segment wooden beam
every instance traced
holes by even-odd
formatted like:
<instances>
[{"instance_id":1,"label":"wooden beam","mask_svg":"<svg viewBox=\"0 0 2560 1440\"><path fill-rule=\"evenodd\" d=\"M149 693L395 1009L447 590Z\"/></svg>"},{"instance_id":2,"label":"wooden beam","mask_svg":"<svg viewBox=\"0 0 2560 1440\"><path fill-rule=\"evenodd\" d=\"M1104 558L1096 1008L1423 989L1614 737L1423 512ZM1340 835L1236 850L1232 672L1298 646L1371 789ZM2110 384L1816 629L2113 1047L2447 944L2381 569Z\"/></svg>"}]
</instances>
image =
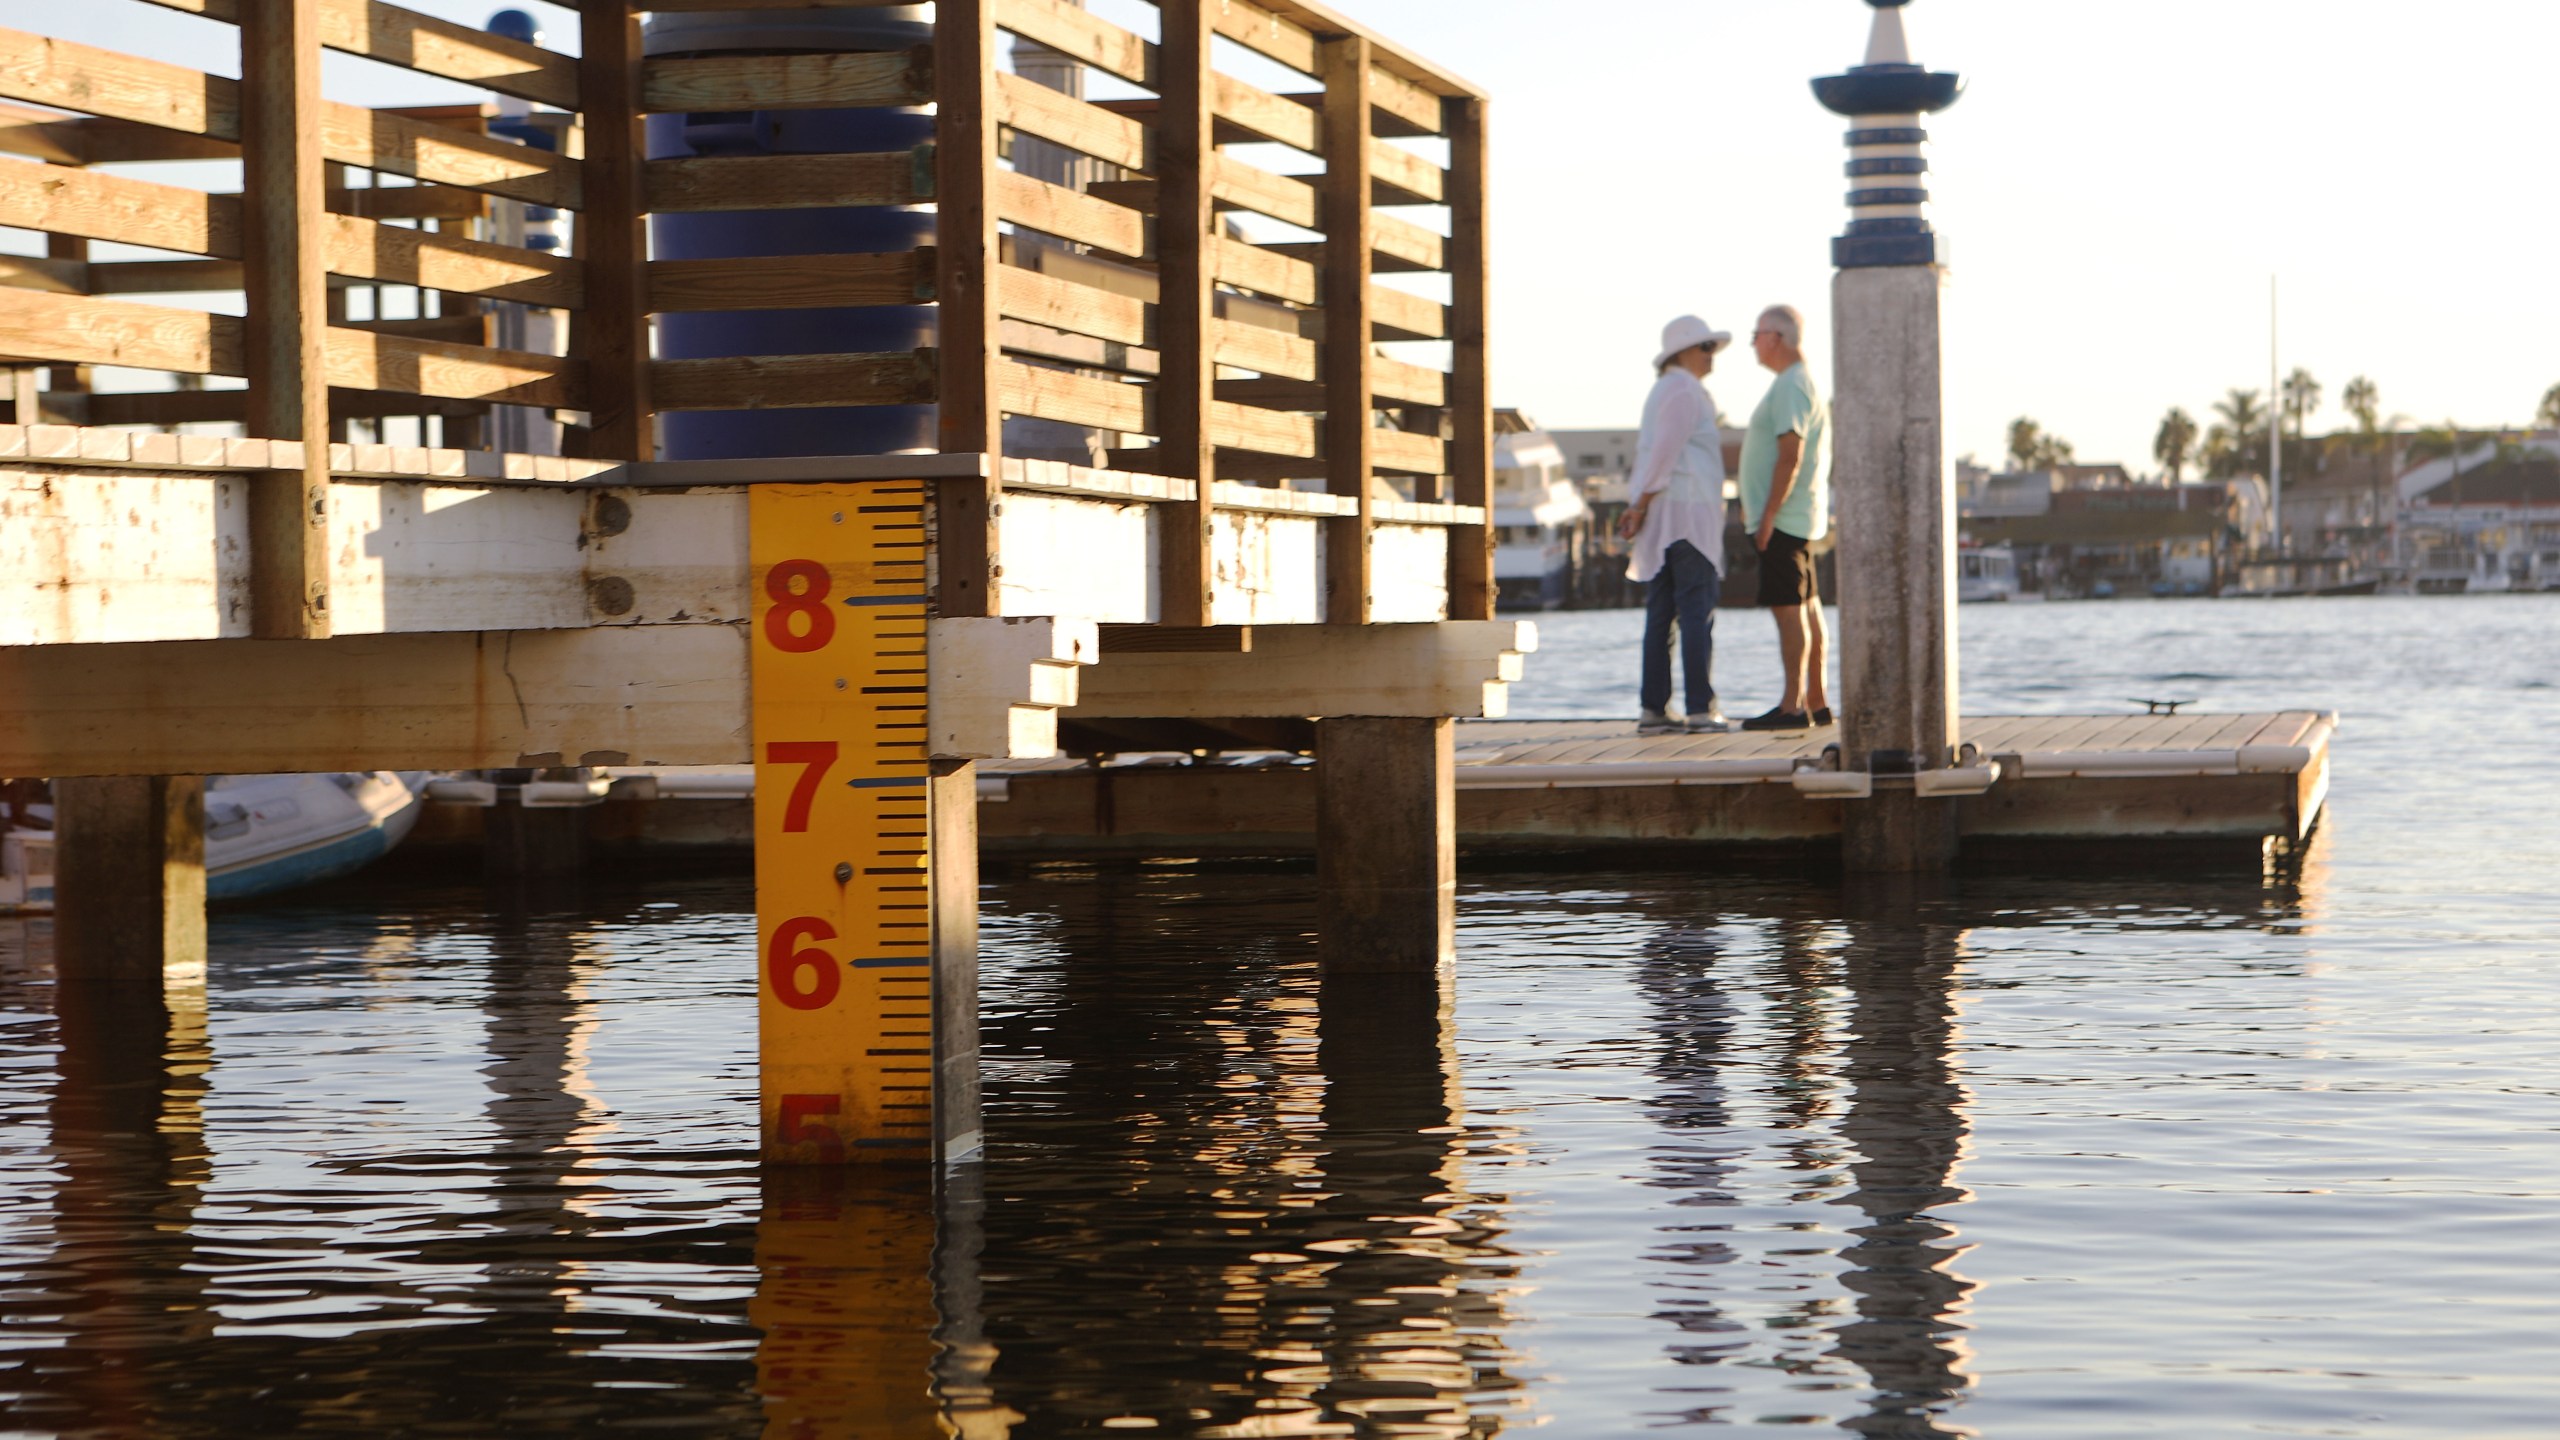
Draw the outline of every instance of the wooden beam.
<instances>
[{"instance_id":1,"label":"wooden beam","mask_svg":"<svg viewBox=\"0 0 2560 1440\"><path fill-rule=\"evenodd\" d=\"M1489 175L1487 100L1462 97L1446 102L1452 161L1449 176L1452 233L1447 246L1454 300L1445 313L1453 350L1448 400L1452 439L1447 451L1452 503L1490 510L1493 504L1494 446L1489 367L1490 230L1487 187ZM1450 618L1489 621L1495 612L1494 535L1489 525L1454 528L1450 535Z\"/></svg>"},{"instance_id":2,"label":"wooden beam","mask_svg":"<svg viewBox=\"0 0 2560 1440\"><path fill-rule=\"evenodd\" d=\"M1197 482L1192 497L1162 507L1159 536L1159 591L1162 622L1175 627L1205 627L1213 611L1213 486L1217 475L1212 421L1216 373L1213 263L1208 246L1217 224L1213 190L1219 161L1210 106L1212 82L1211 0L1161 0L1159 56L1163 111L1157 130L1161 200L1156 235L1161 280L1157 308L1161 378L1155 391L1154 422L1168 475Z\"/></svg>"},{"instance_id":3,"label":"wooden beam","mask_svg":"<svg viewBox=\"0 0 2560 1440\"><path fill-rule=\"evenodd\" d=\"M1251 652L1253 627L1244 625L1186 628L1157 624L1140 625L1106 625L1099 627L1103 654L1176 653L1212 653L1239 654Z\"/></svg>"},{"instance_id":4,"label":"wooden beam","mask_svg":"<svg viewBox=\"0 0 2560 1440\"><path fill-rule=\"evenodd\" d=\"M1156 343L1151 299L1143 300L1006 264L997 271L997 301L1003 316L1129 346L1146 346ZM1156 288L1151 282L1147 288L1151 297Z\"/></svg>"},{"instance_id":5,"label":"wooden beam","mask_svg":"<svg viewBox=\"0 0 2560 1440\"><path fill-rule=\"evenodd\" d=\"M994 24L1120 78L1154 90L1158 85L1156 47L1138 36L1063 0L994 0Z\"/></svg>"},{"instance_id":6,"label":"wooden beam","mask_svg":"<svg viewBox=\"0 0 2560 1440\"><path fill-rule=\"evenodd\" d=\"M1004 182L1040 183L1003 173L998 159L996 10L1008 0L942 0L936 11L936 138L931 179L938 212L937 241L939 444L943 453L987 456L982 478L939 480L934 491L935 615L945 618L991 617L999 613L1002 566L997 527L1002 491L1002 405L999 396L998 226Z\"/></svg>"},{"instance_id":7,"label":"wooden beam","mask_svg":"<svg viewBox=\"0 0 2560 1440\"><path fill-rule=\"evenodd\" d=\"M240 140L240 83L181 67L13 30L0 29L0 96L217 140ZM314 116L325 158L349 165L569 208L581 208L580 161L491 137L354 105L322 102ZM91 163L102 160L92 147Z\"/></svg>"},{"instance_id":8,"label":"wooden beam","mask_svg":"<svg viewBox=\"0 0 2560 1440\"><path fill-rule=\"evenodd\" d=\"M245 425L249 436L298 442L298 466L252 475L248 489L251 629L263 639L317 639L330 635L328 530L331 485L326 350L329 332L325 255L325 176L315 123L322 103L319 0L238 0L242 69L240 131L243 158L240 238L247 323L242 348L247 391Z\"/></svg>"},{"instance_id":9,"label":"wooden beam","mask_svg":"<svg viewBox=\"0 0 2560 1440\"><path fill-rule=\"evenodd\" d=\"M246 392L236 389L97 393L79 397L86 423L95 426L145 425L172 426L195 423L244 422L246 415ZM329 393L331 420L422 415L466 417L485 413L489 402L334 388Z\"/></svg>"},{"instance_id":10,"label":"wooden beam","mask_svg":"<svg viewBox=\"0 0 2560 1440\"><path fill-rule=\"evenodd\" d=\"M878 154L713 156L650 160L644 165L646 209L662 213L917 204L932 201L932 150L927 146L915 152Z\"/></svg>"},{"instance_id":11,"label":"wooden beam","mask_svg":"<svg viewBox=\"0 0 2560 1440\"><path fill-rule=\"evenodd\" d=\"M450 769L591 764L740 764L748 761L747 638L738 625L667 625L540 631L435 633L290 642L230 640L0 648L0 773L74 775L244 773L392 768Z\"/></svg>"},{"instance_id":12,"label":"wooden beam","mask_svg":"<svg viewBox=\"0 0 2560 1440\"><path fill-rule=\"evenodd\" d=\"M701 260L657 260L649 262L647 293L650 310L658 314L710 311L852 307L930 303L934 298L936 255L929 248L888 254L803 255Z\"/></svg>"},{"instance_id":13,"label":"wooden beam","mask_svg":"<svg viewBox=\"0 0 2560 1440\"><path fill-rule=\"evenodd\" d=\"M999 124L1132 170L1155 169L1150 133L1147 126L1016 75L1000 73L996 78Z\"/></svg>"},{"instance_id":14,"label":"wooden beam","mask_svg":"<svg viewBox=\"0 0 2560 1440\"><path fill-rule=\"evenodd\" d=\"M935 364L929 351L661 360L654 362L652 385L659 407L666 410L814 408L932 403L935 397Z\"/></svg>"},{"instance_id":15,"label":"wooden beam","mask_svg":"<svg viewBox=\"0 0 2560 1440\"><path fill-rule=\"evenodd\" d=\"M1326 618L1333 625L1365 625L1369 622L1374 511L1370 479L1376 467L1370 310L1373 227L1368 118L1373 95L1368 41L1356 36L1324 42L1319 58L1325 89L1323 122L1328 160L1323 182L1327 258L1323 276L1325 324L1323 377L1327 391L1323 443L1329 492L1359 498L1360 514L1327 521Z\"/></svg>"},{"instance_id":16,"label":"wooden beam","mask_svg":"<svg viewBox=\"0 0 2560 1440\"><path fill-rule=\"evenodd\" d=\"M594 0L581 10L580 89L589 107L586 140L591 202L577 224L589 276L589 304L577 321L574 349L584 364L593 403L585 451L592 457L647 461L656 455L656 407L649 320L647 215L657 197L655 175L648 170L643 102L645 66L640 16L625 0Z\"/></svg>"},{"instance_id":17,"label":"wooden beam","mask_svg":"<svg viewBox=\"0 0 2560 1440\"><path fill-rule=\"evenodd\" d=\"M1221 282L1254 293L1301 304L1315 304L1319 297L1318 266L1241 240L1221 236L1216 246L1217 277Z\"/></svg>"},{"instance_id":18,"label":"wooden beam","mask_svg":"<svg viewBox=\"0 0 2560 1440\"><path fill-rule=\"evenodd\" d=\"M1500 717L1507 708L1506 686L1524 672L1524 656L1535 649L1535 626L1506 621L1342 627L1330 625L1255 626L1250 654L1122 653L1080 672L1077 704L1060 715L1064 722L1126 718L1200 718L1331 715Z\"/></svg>"},{"instance_id":19,"label":"wooden beam","mask_svg":"<svg viewBox=\"0 0 2560 1440\"><path fill-rule=\"evenodd\" d=\"M575 62L571 57L377 0L322 0L319 16L322 42L327 48L571 110L579 108ZM238 21L243 0L147 0L163 7L227 21Z\"/></svg>"},{"instance_id":20,"label":"wooden beam","mask_svg":"<svg viewBox=\"0 0 2560 1440\"><path fill-rule=\"evenodd\" d=\"M1013 172L1000 172L992 177L995 212L1002 220L1116 255L1138 258L1148 254L1147 217L1140 211Z\"/></svg>"},{"instance_id":21,"label":"wooden beam","mask_svg":"<svg viewBox=\"0 0 2560 1440\"><path fill-rule=\"evenodd\" d=\"M15 255L0 256L0 286L29 289L58 294L88 294L95 281L94 271L97 267L85 262Z\"/></svg>"},{"instance_id":22,"label":"wooden beam","mask_svg":"<svg viewBox=\"0 0 2560 1440\"><path fill-rule=\"evenodd\" d=\"M681 113L845 107L900 107L927 104L933 99L931 47L869 53L677 56L651 58L642 66L641 101L647 111Z\"/></svg>"}]
</instances>

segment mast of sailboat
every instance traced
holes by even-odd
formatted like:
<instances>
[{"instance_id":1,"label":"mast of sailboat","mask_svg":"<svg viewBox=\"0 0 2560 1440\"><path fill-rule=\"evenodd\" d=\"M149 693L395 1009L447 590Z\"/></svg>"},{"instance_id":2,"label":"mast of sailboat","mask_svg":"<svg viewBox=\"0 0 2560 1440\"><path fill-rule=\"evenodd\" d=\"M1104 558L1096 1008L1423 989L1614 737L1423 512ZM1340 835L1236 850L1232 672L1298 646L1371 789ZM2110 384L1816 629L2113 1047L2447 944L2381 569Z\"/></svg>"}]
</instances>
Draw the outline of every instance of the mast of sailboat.
<instances>
[{"instance_id":1,"label":"mast of sailboat","mask_svg":"<svg viewBox=\"0 0 2560 1440\"><path fill-rule=\"evenodd\" d=\"M2281 386L2279 351L2280 322L2278 276L2270 276L2270 355L2269 452L2271 507L2276 553L2281 557L2288 549L2283 521L2283 468L2281 446L2282 422L2285 403Z\"/></svg>"}]
</instances>

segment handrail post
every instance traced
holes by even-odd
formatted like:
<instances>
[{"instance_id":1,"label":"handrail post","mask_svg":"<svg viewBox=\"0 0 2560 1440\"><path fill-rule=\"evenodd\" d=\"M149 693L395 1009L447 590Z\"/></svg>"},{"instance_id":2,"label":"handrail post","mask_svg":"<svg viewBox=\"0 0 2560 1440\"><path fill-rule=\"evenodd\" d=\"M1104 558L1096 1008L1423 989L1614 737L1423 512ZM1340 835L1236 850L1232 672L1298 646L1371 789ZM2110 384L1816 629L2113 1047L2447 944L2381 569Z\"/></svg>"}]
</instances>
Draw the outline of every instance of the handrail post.
<instances>
[{"instance_id":1,"label":"handrail post","mask_svg":"<svg viewBox=\"0 0 2560 1440\"><path fill-rule=\"evenodd\" d=\"M1453 352L1450 388L1452 503L1484 509L1487 518L1477 524L1449 529L1449 617L1454 620L1493 619L1495 602L1492 525L1494 445L1489 375L1489 253L1487 101L1479 96L1444 102L1450 157L1447 197L1451 212L1451 236L1444 252L1453 282L1449 324Z\"/></svg>"},{"instance_id":2,"label":"handrail post","mask_svg":"<svg viewBox=\"0 0 2560 1440\"><path fill-rule=\"evenodd\" d=\"M1206 0L1161 0L1161 101L1156 135L1159 205L1155 230L1161 278L1157 315L1161 371L1156 393L1158 441L1167 474L1197 482L1193 500L1166 505L1161 513L1161 624L1180 627L1207 627L1213 610L1211 541L1216 467L1211 415L1215 384L1212 238L1217 226L1211 183L1218 158L1214 134L1211 26Z\"/></svg>"},{"instance_id":3,"label":"handrail post","mask_svg":"<svg viewBox=\"0 0 2560 1440\"><path fill-rule=\"evenodd\" d=\"M640 18L628 0L586 0L582 10L579 80L585 139L585 209L577 223L587 275L585 309L577 318L578 352L586 364L590 412L589 457L644 461L655 459L655 416L651 385L651 344L646 292L647 205L643 176L647 151L642 96L643 43Z\"/></svg>"},{"instance_id":4,"label":"handrail post","mask_svg":"<svg viewBox=\"0 0 2560 1440\"><path fill-rule=\"evenodd\" d=\"M1372 539L1375 520L1372 479L1375 467L1370 287L1372 282L1372 47L1366 36L1350 35L1321 42L1319 60L1324 88L1322 123L1326 166L1321 187L1325 266L1321 289L1325 319L1322 366L1327 399L1322 446L1330 492L1358 498L1359 514L1327 521L1326 620L1332 624L1366 624L1370 617Z\"/></svg>"},{"instance_id":5,"label":"handrail post","mask_svg":"<svg viewBox=\"0 0 2560 1440\"><path fill-rule=\"evenodd\" d=\"M328 547L330 459L326 362L327 290L322 228L327 223L323 156L319 0L245 0L240 7L243 286L249 323L245 326L246 428L251 436L299 444L300 464L255 474L249 485L251 627L260 639L323 638L330 634Z\"/></svg>"},{"instance_id":6,"label":"handrail post","mask_svg":"<svg viewBox=\"0 0 2560 1440\"><path fill-rule=\"evenodd\" d=\"M989 457L983 478L938 481L933 519L938 573L934 613L947 619L998 615L1001 568L995 525L1002 487L1002 413L998 379L1000 350L994 289L999 254L993 187L998 173L993 0L945 0L938 6L935 37L938 381L939 441L943 453L980 453Z\"/></svg>"}]
</instances>

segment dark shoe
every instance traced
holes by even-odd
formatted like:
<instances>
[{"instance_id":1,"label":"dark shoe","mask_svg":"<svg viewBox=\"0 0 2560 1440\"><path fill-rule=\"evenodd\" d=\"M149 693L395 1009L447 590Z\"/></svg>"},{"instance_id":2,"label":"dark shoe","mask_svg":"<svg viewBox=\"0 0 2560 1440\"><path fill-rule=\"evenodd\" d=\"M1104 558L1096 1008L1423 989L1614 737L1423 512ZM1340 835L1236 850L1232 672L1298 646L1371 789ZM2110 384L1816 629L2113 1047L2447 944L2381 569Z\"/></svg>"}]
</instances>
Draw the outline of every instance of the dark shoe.
<instances>
[{"instance_id":1,"label":"dark shoe","mask_svg":"<svg viewBox=\"0 0 2560 1440\"><path fill-rule=\"evenodd\" d=\"M1825 728L1834 725L1834 715L1831 709L1826 707L1812 711L1810 717L1812 725L1816 728Z\"/></svg>"},{"instance_id":2,"label":"dark shoe","mask_svg":"<svg viewBox=\"0 0 2560 1440\"><path fill-rule=\"evenodd\" d=\"M1777 708L1742 722L1741 729L1745 731L1761 732L1806 730L1813 727L1810 717L1801 712L1787 712Z\"/></svg>"}]
</instances>

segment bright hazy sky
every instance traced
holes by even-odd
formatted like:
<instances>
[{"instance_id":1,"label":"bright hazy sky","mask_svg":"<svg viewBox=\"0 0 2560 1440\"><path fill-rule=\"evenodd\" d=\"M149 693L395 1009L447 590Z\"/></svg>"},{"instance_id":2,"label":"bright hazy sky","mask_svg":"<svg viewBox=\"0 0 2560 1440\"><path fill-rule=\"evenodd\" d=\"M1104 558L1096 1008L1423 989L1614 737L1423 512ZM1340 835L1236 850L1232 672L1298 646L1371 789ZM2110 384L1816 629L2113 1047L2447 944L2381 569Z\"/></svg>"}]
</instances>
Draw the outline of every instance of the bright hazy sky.
<instances>
[{"instance_id":1,"label":"bright hazy sky","mask_svg":"<svg viewBox=\"0 0 2560 1440\"><path fill-rule=\"evenodd\" d=\"M2199 415L2228 387L2266 385L2268 276L2283 275L2285 369L2307 365L2328 387L2327 424L2348 378L2371 375L2391 412L2474 425L2521 424L2560 375L2560 181L2552 167L2560 7L2520 0L2278 2L2274 0L1919 0L1907 10L1916 59L1968 76L1968 97L1933 123L1933 217L1954 248L1947 317L1950 454L1998 455L2009 419L2030 414L2091 458L2147 465L2156 420L2173 403ZM1495 100L1496 398L1556 427L1632 426L1660 324L1683 310L1745 332L1761 304L1784 299L1808 313L1820 367L1829 351L1828 241L1845 224L1842 123L1814 104L1805 81L1859 61L1870 12L1849 0L1333 0L1335 6L1489 89ZM230 29L129 0L0 0L0 23L236 74ZM452 98L422 78L333 56L332 95L381 105ZM1761 381L1738 350L1710 384L1728 411L1754 403ZM408 0L414 7L476 23L498 6L485 0ZM537 3L559 48L575 46L570 12Z\"/></svg>"}]
</instances>

